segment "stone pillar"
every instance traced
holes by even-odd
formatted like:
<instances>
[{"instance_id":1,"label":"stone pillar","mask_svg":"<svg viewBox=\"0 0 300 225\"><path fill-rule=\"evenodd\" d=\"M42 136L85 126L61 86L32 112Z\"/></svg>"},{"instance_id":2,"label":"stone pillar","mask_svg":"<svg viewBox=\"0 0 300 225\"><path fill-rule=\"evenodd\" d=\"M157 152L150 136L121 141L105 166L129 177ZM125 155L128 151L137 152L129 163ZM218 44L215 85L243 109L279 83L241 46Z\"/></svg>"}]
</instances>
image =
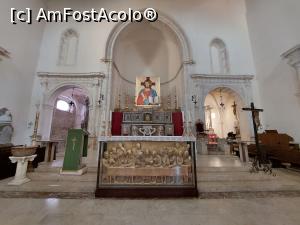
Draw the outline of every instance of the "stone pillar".
<instances>
[{"instance_id":1,"label":"stone pillar","mask_svg":"<svg viewBox=\"0 0 300 225\"><path fill-rule=\"evenodd\" d=\"M240 160L243 162L249 162L249 158L248 151L247 143L243 142L239 142L239 150Z\"/></svg>"},{"instance_id":2,"label":"stone pillar","mask_svg":"<svg viewBox=\"0 0 300 225\"><path fill-rule=\"evenodd\" d=\"M296 69L298 81L298 93L297 91L296 96L300 97L300 45L298 45L293 48L282 54L282 58L285 59L287 59L287 63L291 66Z\"/></svg>"},{"instance_id":3,"label":"stone pillar","mask_svg":"<svg viewBox=\"0 0 300 225\"><path fill-rule=\"evenodd\" d=\"M201 137L201 139L200 137L198 141L197 139L197 153L201 155L208 155L207 142L207 138Z\"/></svg>"},{"instance_id":4,"label":"stone pillar","mask_svg":"<svg viewBox=\"0 0 300 225\"><path fill-rule=\"evenodd\" d=\"M12 163L16 163L17 161L17 166L15 176L13 180L8 183L8 185L21 185L30 181L30 179L26 177L28 163L29 161L33 161L34 159L37 155L33 155L29 156L19 157L15 157L13 156L9 157Z\"/></svg>"}]
</instances>

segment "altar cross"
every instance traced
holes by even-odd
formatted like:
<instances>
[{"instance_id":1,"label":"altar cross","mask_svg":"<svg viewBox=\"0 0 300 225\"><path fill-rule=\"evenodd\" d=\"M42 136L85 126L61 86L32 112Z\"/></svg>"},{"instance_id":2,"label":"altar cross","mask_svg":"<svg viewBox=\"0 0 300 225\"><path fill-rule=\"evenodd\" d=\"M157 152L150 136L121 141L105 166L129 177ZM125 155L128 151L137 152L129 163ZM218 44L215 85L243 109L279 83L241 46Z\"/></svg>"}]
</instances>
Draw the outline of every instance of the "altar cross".
<instances>
[{"instance_id":1,"label":"altar cross","mask_svg":"<svg viewBox=\"0 0 300 225\"><path fill-rule=\"evenodd\" d=\"M259 144L258 133L258 129L257 125L256 120L258 121L258 118L255 118L259 116L259 112L263 112L263 109L259 109L255 108L253 101L250 105L250 108L241 108L245 111L251 111L252 115L253 126L254 130L255 140L257 152L258 157L259 161L259 166L263 160L264 161L261 150Z\"/></svg>"},{"instance_id":2,"label":"altar cross","mask_svg":"<svg viewBox=\"0 0 300 225\"><path fill-rule=\"evenodd\" d=\"M146 85L147 82L148 84L151 86L149 87L154 86L157 84L151 80L150 77L146 77L146 80L143 82L141 82L141 85L144 86Z\"/></svg>"}]
</instances>

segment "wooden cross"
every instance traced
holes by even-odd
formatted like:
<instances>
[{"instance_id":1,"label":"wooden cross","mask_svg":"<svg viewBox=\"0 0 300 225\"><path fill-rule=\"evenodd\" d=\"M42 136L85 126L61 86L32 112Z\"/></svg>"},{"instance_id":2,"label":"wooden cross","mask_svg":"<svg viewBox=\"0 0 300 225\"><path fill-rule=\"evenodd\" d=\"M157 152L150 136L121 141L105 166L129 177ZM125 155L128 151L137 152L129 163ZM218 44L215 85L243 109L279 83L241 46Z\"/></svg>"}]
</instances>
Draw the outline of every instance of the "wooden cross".
<instances>
[{"instance_id":1,"label":"wooden cross","mask_svg":"<svg viewBox=\"0 0 300 225\"><path fill-rule=\"evenodd\" d=\"M250 106L250 108L241 108L245 111L251 111L252 113L252 118L254 131L256 147L259 160L259 165L260 165L263 159L262 157L262 153L259 145L258 132L258 128L256 123L256 119L259 119L255 117L259 115L259 112L263 112L263 109L256 109L253 102L252 102Z\"/></svg>"}]
</instances>

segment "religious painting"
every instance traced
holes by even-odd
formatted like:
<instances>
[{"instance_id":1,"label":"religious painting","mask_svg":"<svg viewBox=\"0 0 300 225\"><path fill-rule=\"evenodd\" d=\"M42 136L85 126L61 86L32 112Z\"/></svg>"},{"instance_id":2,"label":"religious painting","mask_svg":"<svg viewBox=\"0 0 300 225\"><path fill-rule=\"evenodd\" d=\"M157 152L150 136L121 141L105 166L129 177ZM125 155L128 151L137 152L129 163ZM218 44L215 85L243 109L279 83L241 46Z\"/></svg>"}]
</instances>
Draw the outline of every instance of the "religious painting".
<instances>
[{"instance_id":1,"label":"religious painting","mask_svg":"<svg viewBox=\"0 0 300 225\"><path fill-rule=\"evenodd\" d=\"M147 77L141 76L143 77L137 77L136 80L136 105L139 106L146 106L144 107L151 106L158 106L160 105L159 101L160 97L160 78L158 77Z\"/></svg>"}]
</instances>

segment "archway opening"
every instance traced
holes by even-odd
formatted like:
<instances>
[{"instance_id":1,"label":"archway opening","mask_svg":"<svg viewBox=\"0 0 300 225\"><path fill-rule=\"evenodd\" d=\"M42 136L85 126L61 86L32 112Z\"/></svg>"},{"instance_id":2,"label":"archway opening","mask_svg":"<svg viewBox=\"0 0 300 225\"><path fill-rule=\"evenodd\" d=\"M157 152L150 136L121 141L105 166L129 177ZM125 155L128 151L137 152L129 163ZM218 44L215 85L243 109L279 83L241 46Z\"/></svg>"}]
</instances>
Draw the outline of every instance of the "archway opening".
<instances>
[{"instance_id":1,"label":"archway opening","mask_svg":"<svg viewBox=\"0 0 300 225\"><path fill-rule=\"evenodd\" d=\"M235 134L237 138L241 138L243 140L250 140L250 129L248 117L246 113L241 109L246 106L243 100L234 90L226 87L219 87L209 92L205 99L205 123L206 129L212 133L216 134L218 138L227 138L229 133Z\"/></svg>"},{"instance_id":2,"label":"archway opening","mask_svg":"<svg viewBox=\"0 0 300 225\"><path fill-rule=\"evenodd\" d=\"M89 98L86 92L82 89L78 87L73 86L73 87L66 86L61 88L54 94L52 102L53 106L53 111L52 120L50 128L50 140L58 142L56 153L57 159L64 156L65 147L68 131L70 129L83 129L87 130L88 126L89 108Z\"/></svg>"},{"instance_id":3,"label":"archway opening","mask_svg":"<svg viewBox=\"0 0 300 225\"><path fill-rule=\"evenodd\" d=\"M168 107L173 108L180 107L182 102L182 89L183 82L182 73L182 47L176 33L167 25L160 21L154 23L146 22L129 24L120 32L114 44L113 53L112 87L115 87L112 91L111 106L111 110L118 108L133 108L135 104L136 94L136 79L139 77L159 77L160 81L160 102L163 107Z\"/></svg>"}]
</instances>

